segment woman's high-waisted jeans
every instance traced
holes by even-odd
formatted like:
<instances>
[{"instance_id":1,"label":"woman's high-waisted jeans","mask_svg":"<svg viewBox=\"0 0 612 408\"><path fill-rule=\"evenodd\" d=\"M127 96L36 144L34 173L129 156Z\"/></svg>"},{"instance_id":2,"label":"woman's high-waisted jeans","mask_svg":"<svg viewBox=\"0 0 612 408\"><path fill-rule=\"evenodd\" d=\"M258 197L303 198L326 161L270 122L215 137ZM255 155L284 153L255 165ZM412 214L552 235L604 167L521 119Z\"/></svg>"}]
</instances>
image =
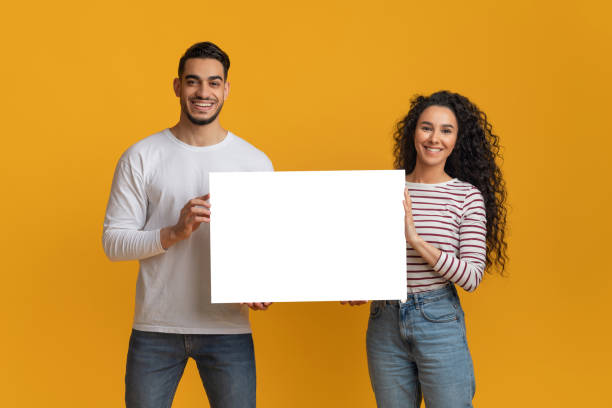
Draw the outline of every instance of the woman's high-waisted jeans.
<instances>
[{"instance_id":1,"label":"woman's high-waisted jeans","mask_svg":"<svg viewBox=\"0 0 612 408\"><path fill-rule=\"evenodd\" d=\"M385 408L407 407L418 408L423 397L427 408L449 408L472 407L472 401L475 391L475 385L472 361L466 339L464 316L456 291L453 284L441 289L409 295L407 302L389 301L372 301L366 341L370 377L378 407Z\"/></svg>"}]
</instances>

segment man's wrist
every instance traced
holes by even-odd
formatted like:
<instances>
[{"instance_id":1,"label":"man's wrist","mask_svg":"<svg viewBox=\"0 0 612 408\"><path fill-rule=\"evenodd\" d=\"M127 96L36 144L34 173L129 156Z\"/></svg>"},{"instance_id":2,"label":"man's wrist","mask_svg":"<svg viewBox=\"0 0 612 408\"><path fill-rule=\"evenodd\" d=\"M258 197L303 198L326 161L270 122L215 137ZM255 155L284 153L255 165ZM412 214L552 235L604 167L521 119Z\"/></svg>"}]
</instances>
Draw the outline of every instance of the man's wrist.
<instances>
[{"instance_id":1,"label":"man's wrist","mask_svg":"<svg viewBox=\"0 0 612 408\"><path fill-rule=\"evenodd\" d=\"M173 227L166 227L160 230L160 239L163 249L166 250L171 246L175 244L178 240L175 232Z\"/></svg>"}]
</instances>

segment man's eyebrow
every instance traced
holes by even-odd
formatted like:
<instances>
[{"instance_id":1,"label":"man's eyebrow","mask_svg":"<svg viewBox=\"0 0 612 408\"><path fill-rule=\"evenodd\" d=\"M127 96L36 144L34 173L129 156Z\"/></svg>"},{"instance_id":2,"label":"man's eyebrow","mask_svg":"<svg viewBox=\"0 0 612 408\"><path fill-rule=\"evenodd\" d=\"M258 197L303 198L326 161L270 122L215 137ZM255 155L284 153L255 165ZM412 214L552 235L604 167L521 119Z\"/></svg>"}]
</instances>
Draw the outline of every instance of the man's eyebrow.
<instances>
[{"instance_id":1,"label":"man's eyebrow","mask_svg":"<svg viewBox=\"0 0 612 408\"><path fill-rule=\"evenodd\" d=\"M223 78L222 77L218 75L213 75L215 76L210 76L206 79L210 80L208 81L217 80L217 79L223 81Z\"/></svg>"},{"instance_id":2,"label":"man's eyebrow","mask_svg":"<svg viewBox=\"0 0 612 408\"><path fill-rule=\"evenodd\" d=\"M190 79L201 80L201 78L199 76L191 74L185 76L185 79Z\"/></svg>"}]
</instances>

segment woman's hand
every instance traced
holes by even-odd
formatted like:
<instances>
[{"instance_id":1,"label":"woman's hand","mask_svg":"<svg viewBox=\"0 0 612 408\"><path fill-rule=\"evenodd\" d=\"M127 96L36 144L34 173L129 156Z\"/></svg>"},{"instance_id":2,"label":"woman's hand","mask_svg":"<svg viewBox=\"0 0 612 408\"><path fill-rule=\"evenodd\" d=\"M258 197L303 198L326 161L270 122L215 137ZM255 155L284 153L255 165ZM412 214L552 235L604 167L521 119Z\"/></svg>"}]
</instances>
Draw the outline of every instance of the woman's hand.
<instances>
[{"instance_id":1,"label":"woman's hand","mask_svg":"<svg viewBox=\"0 0 612 408\"><path fill-rule=\"evenodd\" d=\"M348 303L351 306L357 306L362 305L368 302L369 301L361 300L358 300L354 301L342 301L340 302L343 306L344 305Z\"/></svg>"},{"instance_id":2,"label":"woman's hand","mask_svg":"<svg viewBox=\"0 0 612 408\"><path fill-rule=\"evenodd\" d=\"M404 194L404 199L403 203L405 211L405 234L406 242L432 267L434 267L441 255L441 251L421 238L418 234L415 227L412 212L412 205L408 189L405 187Z\"/></svg>"},{"instance_id":3,"label":"woman's hand","mask_svg":"<svg viewBox=\"0 0 612 408\"><path fill-rule=\"evenodd\" d=\"M268 308L273 302L255 302L253 303L240 303L242 304L240 305L245 304L251 309L255 311L262 310L267 310Z\"/></svg>"},{"instance_id":4,"label":"woman's hand","mask_svg":"<svg viewBox=\"0 0 612 408\"><path fill-rule=\"evenodd\" d=\"M412 206L408 188L405 188L404 193L404 198L403 202L405 213L405 236L406 240L410 245L414 247L417 240L420 238L416 231L413 218L412 211Z\"/></svg>"}]
</instances>

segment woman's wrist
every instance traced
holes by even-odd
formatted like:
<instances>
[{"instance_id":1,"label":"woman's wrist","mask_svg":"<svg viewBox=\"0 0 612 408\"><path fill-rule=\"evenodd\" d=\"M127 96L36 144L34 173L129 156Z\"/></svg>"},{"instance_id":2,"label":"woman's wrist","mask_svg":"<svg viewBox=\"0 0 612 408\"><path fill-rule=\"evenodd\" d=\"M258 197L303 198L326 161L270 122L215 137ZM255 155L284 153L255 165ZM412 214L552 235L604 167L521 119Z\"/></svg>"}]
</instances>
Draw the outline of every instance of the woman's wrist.
<instances>
[{"instance_id":1,"label":"woman's wrist","mask_svg":"<svg viewBox=\"0 0 612 408\"><path fill-rule=\"evenodd\" d=\"M418 248L421 247L424 242L424 240L415 232L414 234L410 234L407 238L407 243L414 249L418 251Z\"/></svg>"}]
</instances>

